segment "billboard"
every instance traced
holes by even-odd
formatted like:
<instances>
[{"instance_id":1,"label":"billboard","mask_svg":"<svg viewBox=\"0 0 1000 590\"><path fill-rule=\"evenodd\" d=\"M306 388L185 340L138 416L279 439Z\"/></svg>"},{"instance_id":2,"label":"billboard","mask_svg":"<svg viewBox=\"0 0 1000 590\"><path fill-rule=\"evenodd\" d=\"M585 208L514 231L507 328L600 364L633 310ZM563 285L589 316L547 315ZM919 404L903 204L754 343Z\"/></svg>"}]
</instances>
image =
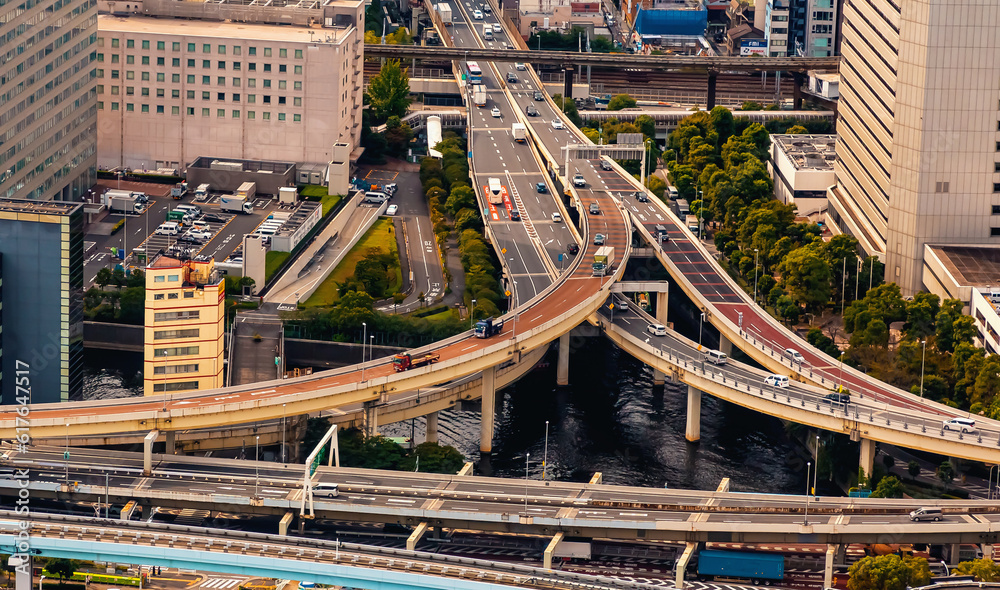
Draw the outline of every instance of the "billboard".
<instances>
[{"instance_id":1,"label":"billboard","mask_svg":"<svg viewBox=\"0 0 1000 590\"><path fill-rule=\"evenodd\" d=\"M752 55L767 56L767 41L760 39L742 39L740 45L740 56L747 56Z\"/></svg>"}]
</instances>

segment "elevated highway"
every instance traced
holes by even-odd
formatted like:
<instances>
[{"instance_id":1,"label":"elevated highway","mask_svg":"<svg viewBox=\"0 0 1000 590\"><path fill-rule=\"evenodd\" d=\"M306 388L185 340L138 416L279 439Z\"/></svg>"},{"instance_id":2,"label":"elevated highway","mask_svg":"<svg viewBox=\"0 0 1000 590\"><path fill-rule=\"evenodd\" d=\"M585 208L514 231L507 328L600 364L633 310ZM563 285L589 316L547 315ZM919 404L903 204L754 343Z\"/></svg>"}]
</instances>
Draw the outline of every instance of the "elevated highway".
<instances>
[{"instance_id":1,"label":"elevated highway","mask_svg":"<svg viewBox=\"0 0 1000 590\"><path fill-rule=\"evenodd\" d=\"M320 467L317 481L338 484L341 492L336 498L313 498L317 518L435 526L485 531L598 538L633 540L637 539L685 542L875 543L995 543L1000 537L1000 509L995 502L836 498L662 489L575 483ZM106 495L119 505L131 500L147 506L194 508L258 515L298 513L301 503L303 466L218 459L160 456L150 476L143 475L141 454L72 449L67 487L61 448L43 448L27 454L13 454L3 463L31 470L30 495L36 498L48 497L73 502L103 502ZM944 515L940 522L912 522L907 514L918 506L941 506ZM19 489L13 480L0 480L0 488L6 496Z\"/></svg>"}]
</instances>

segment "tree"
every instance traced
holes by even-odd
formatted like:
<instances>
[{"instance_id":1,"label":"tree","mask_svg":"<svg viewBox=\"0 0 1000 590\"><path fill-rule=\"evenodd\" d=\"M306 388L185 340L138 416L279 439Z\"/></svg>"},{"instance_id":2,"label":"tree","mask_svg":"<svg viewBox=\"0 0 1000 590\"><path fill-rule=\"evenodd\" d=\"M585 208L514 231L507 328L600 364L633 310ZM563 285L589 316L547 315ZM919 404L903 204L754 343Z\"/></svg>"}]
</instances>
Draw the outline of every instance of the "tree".
<instances>
[{"instance_id":1,"label":"tree","mask_svg":"<svg viewBox=\"0 0 1000 590\"><path fill-rule=\"evenodd\" d=\"M414 450L416 456L420 458L419 468L420 472L441 473L448 473L453 474L459 471L465 463L465 458L458 450L451 446L444 446L431 442L426 442L417 446Z\"/></svg>"},{"instance_id":2,"label":"tree","mask_svg":"<svg viewBox=\"0 0 1000 590\"><path fill-rule=\"evenodd\" d=\"M911 460L907 466L907 471L911 478L915 480L916 477L920 474L921 470L920 464L916 460Z\"/></svg>"},{"instance_id":3,"label":"tree","mask_svg":"<svg viewBox=\"0 0 1000 590\"><path fill-rule=\"evenodd\" d=\"M380 123L387 120L391 116L403 117L406 113L410 102L409 94L408 69L401 67L400 61L390 59L383 64L379 73L371 78L369 84L370 109L373 115L374 121Z\"/></svg>"},{"instance_id":4,"label":"tree","mask_svg":"<svg viewBox=\"0 0 1000 590\"><path fill-rule=\"evenodd\" d=\"M954 470L950 462L946 460L941 463L936 470L937 477L946 485L950 484L954 478Z\"/></svg>"},{"instance_id":5,"label":"tree","mask_svg":"<svg viewBox=\"0 0 1000 590\"><path fill-rule=\"evenodd\" d=\"M564 100L561 94L557 94L552 97L555 104L562 109L562 110L573 123L578 127L582 126L583 121L579 114L574 100L572 99Z\"/></svg>"},{"instance_id":6,"label":"tree","mask_svg":"<svg viewBox=\"0 0 1000 590\"><path fill-rule=\"evenodd\" d=\"M809 133L808 129L800 125L795 125L788 128L785 133L788 134L807 134Z\"/></svg>"},{"instance_id":7,"label":"tree","mask_svg":"<svg viewBox=\"0 0 1000 590\"><path fill-rule=\"evenodd\" d=\"M71 578L80 564L76 561L71 559L61 558L54 558L49 560L44 569L47 572L58 577L61 582L67 578Z\"/></svg>"},{"instance_id":8,"label":"tree","mask_svg":"<svg viewBox=\"0 0 1000 590\"><path fill-rule=\"evenodd\" d=\"M103 291L108 285L113 283L114 279L112 271L105 267L99 270L96 275L94 281Z\"/></svg>"},{"instance_id":9,"label":"tree","mask_svg":"<svg viewBox=\"0 0 1000 590\"><path fill-rule=\"evenodd\" d=\"M786 288L796 301L805 305L809 308L816 308L830 301L830 279L831 273L829 263L811 246L805 246L792 251L785 259L781 266Z\"/></svg>"},{"instance_id":10,"label":"tree","mask_svg":"<svg viewBox=\"0 0 1000 590\"><path fill-rule=\"evenodd\" d=\"M985 559L978 559L970 561L961 562L954 568L953 573L959 575L970 575L975 577L976 581L983 582L995 582L1000 581L1000 566L991 560Z\"/></svg>"},{"instance_id":11,"label":"tree","mask_svg":"<svg viewBox=\"0 0 1000 590\"><path fill-rule=\"evenodd\" d=\"M462 209L477 209L477 204L475 194L471 187L465 186L456 186L452 191L445 204L449 212L454 216Z\"/></svg>"},{"instance_id":12,"label":"tree","mask_svg":"<svg viewBox=\"0 0 1000 590\"><path fill-rule=\"evenodd\" d=\"M894 554L878 556L868 556L852 564L848 571L849 575L848 590L905 590L909 587L915 587L927 585L930 580L930 573L927 560L923 558L903 557Z\"/></svg>"},{"instance_id":13,"label":"tree","mask_svg":"<svg viewBox=\"0 0 1000 590\"><path fill-rule=\"evenodd\" d=\"M628 94L620 94L612 97L609 101L607 108L608 111L616 111L628 108L635 108L638 102Z\"/></svg>"},{"instance_id":14,"label":"tree","mask_svg":"<svg viewBox=\"0 0 1000 590\"><path fill-rule=\"evenodd\" d=\"M886 476L881 479L870 497L877 498L902 498L903 494L902 482L895 476Z\"/></svg>"}]
</instances>

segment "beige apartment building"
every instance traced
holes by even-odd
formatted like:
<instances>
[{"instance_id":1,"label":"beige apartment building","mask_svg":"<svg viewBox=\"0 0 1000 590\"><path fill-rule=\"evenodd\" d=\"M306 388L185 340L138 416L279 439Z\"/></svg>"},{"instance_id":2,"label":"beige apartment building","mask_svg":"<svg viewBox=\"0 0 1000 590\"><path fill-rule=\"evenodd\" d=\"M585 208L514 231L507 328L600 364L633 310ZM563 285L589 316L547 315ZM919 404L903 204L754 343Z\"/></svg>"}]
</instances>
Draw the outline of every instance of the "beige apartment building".
<instances>
[{"instance_id":1,"label":"beige apartment building","mask_svg":"<svg viewBox=\"0 0 1000 590\"><path fill-rule=\"evenodd\" d=\"M0 2L0 116L0 198L79 201L96 180L96 133L97 119L95 85L92 79L95 66L92 61L93 39L97 31L97 0L40 0L33 2Z\"/></svg>"},{"instance_id":2,"label":"beige apartment building","mask_svg":"<svg viewBox=\"0 0 1000 590\"><path fill-rule=\"evenodd\" d=\"M1000 3L977 0L847 0L844 7L836 174L837 184L828 191L830 228L856 236L866 254L879 254L886 265L886 280L898 283L905 295L920 290L925 244L1000 244L1000 55L997 42L1000 23Z\"/></svg>"},{"instance_id":3,"label":"beige apartment building","mask_svg":"<svg viewBox=\"0 0 1000 590\"><path fill-rule=\"evenodd\" d=\"M198 156L289 161L324 165L332 160L334 143L348 143L353 151L359 145L361 125L364 2L360 0L320 0L292 5L245 5L237 1L205 3L181 0L148 0L134 4L106 3L105 8L129 11L99 15L96 61L99 163L101 167L183 168Z\"/></svg>"}]
</instances>

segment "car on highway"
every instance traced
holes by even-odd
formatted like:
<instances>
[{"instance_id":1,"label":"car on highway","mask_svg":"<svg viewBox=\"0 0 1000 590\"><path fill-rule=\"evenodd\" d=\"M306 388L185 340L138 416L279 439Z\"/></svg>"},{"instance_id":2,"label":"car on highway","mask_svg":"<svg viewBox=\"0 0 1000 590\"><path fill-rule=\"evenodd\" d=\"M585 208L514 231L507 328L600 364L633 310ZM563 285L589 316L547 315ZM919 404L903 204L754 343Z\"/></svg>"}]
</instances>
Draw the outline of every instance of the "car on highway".
<instances>
[{"instance_id":1,"label":"car on highway","mask_svg":"<svg viewBox=\"0 0 1000 590\"><path fill-rule=\"evenodd\" d=\"M573 185L576 187L582 187L586 186L586 182L582 174L578 173L573 177Z\"/></svg>"},{"instance_id":2,"label":"car on highway","mask_svg":"<svg viewBox=\"0 0 1000 590\"><path fill-rule=\"evenodd\" d=\"M666 327L661 324L648 324L646 329L649 334L656 336L666 336Z\"/></svg>"},{"instance_id":3,"label":"car on highway","mask_svg":"<svg viewBox=\"0 0 1000 590\"><path fill-rule=\"evenodd\" d=\"M968 418L957 417L948 420L943 423L942 428L944 430L952 430L964 433L972 433L976 432L975 421Z\"/></svg>"},{"instance_id":4,"label":"car on highway","mask_svg":"<svg viewBox=\"0 0 1000 590\"><path fill-rule=\"evenodd\" d=\"M600 213L600 208L598 203L594 202L589 206L589 210L590 214L595 215L601 214Z\"/></svg>"},{"instance_id":5,"label":"car on highway","mask_svg":"<svg viewBox=\"0 0 1000 590\"><path fill-rule=\"evenodd\" d=\"M786 348L784 352L787 357L793 362L801 364L805 361L804 357L795 349L791 348Z\"/></svg>"},{"instance_id":6,"label":"car on highway","mask_svg":"<svg viewBox=\"0 0 1000 590\"><path fill-rule=\"evenodd\" d=\"M213 232L207 229L192 228L185 234L197 240L208 240L212 238Z\"/></svg>"},{"instance_id":7,"label":"car on highway","mask_svg":"<svg viewBox=\"0 0 1000 590\"><path fill-rule=\"evenodd\" d=\"M494 23L493 26L493 32L496 34L503 33L503 29L502 25L498 23Z\"/></svg>"},{"instance_id":8,"label":"car on highway","mask_svg":"<svg viewBox=\"0 0 1000 590\"><path fill-rule=\"evenodd\" d=\"M485 14L492 14L492 8L489 4L485 4L482 9Z\"/></svg>"},{"instance_id":9,"label":"car on highway","mask_svg":"<svg viewBox=\"0 0 1000 590\"><path fill-rule=\"evenodd\" d=\"M640 191L636 191L635 196L636 200L643 203L648 202L648 197L645 192Z\"/></svg>"},{"instance_id":10,"label":"car on highway","mask_svg":"<svg viewBox=\"0 0 1000 590\"><path fill-rule=\"evenodd\" d=\"M538 116L538 110L533 107L534 106L529 104L525 109L525 113L529 116Z\"/></svg>"},{"instance_id":11,"label":"car on highway","mask_svg":"<svg viewBox=\"0 0 1000 590\"><path fill-rule=\"evenodd\" d=\"M476 20L483 20L484 16L483 17L483 12L479 10L474 10L473 13L473 18Z\"/></svg>"},{"instance_id":12,"label":"car on highway","mask_svg":"<svg viewBox=\"0 0 1000 590\"><path fill-rule=\"evenodd\" d=\"M557 211L552 213L551 218L552 222L561 223L562 219L561 214Z\"/></svg>"},{"instance_id":13,"label":"car on highway","mask_svg":"<svg viewBox=\"0 0 1000 590\"><path fill-rule=\"evenodd\" d=\"M543 194L547 193L547 187L545 183L543 182L539 182L537 183L536 184L536 191L539 193Z\"/></svg>"},{"instance_id":14,"label":"car on highway","mask_svg":"<svg viewBox=\"0 0 1000 590\"><path fill-rule=\"evenodd\" d=\"M535 91L533 94L533 99L536 101L542 101L544 100L544 96L542 92L540 91Z\"/></svg>"},{"instance_id":15,"label":"car on highway","mask_svg":"<svg viewBox=\"0 0 1000 590\"><path fill-rule=\"evenodd\" d=\"M508 83L517 83L518 79L516 73L512 71L508 71L506 75L506 79Z\"/></svg>"},{"instance_id":16,"label":"car on highway","mask_svg":"<svg viewBox=\"0 0 1000 590\"><path fill-rule=\"evenodd\" d=\"M613 169L611 163L606 160L602 159L600 162L600 167L602 170L609 171Z\"/></svg>"},{"instance_id":17,"label":"car on highway","mask_svg":"<svg viewBox=\"0 0 1000 590\"><path fill-rule=\"evenodd\" d=\"M396 214L398 210L398 206L394 204L392 204L387 207L386 211L386 215L387 215L391 216Z\"/></svg>"},{"instance_id":18,"label":"car on highway","mask_svg":"<svg viewBox=\"0 0 1000 590\"><path fill-rule=\"evenodd\" d=\"M312 493L314 497L325 497L330 498L339 496L339 485L335 483L324 483L320 482L313 485L312 488Z\"/></svg>"},{"instance_id":19,"label":"car on highway","mask_svg":"<svg viewBox=\"0 0 1000 590\"><path fill-rule=\"evenodd\" d=\"M773 374L768 376L764 380L764 384L771 387L784 388L789 388L789 377L782 375Z\"/></svg>"},{"instance_id":20,"label":"car on highway","mask_svg":"<svg viewBox=\"0 0 1000 590\"><path fill-rule=\"evenodd\" d=\"M936 522L941 520L942 516L942 509L939 507L922 507L908 513L911 521L932 520Z\"/></svg>"},{"instance_id":21,"label":"car on highway","mask_svg":"<svg viewBox=\"0 0 1000 590\"><path fill-rule=\"evenodd\" d=\"M846 393L832 393L825 395L822 399L823 403L849 404L851 401L850 395Z\"/></svg>"},{"instance_id":22,"label":"car on highway","mask_svg":"<svg viewBox=\"0 0 1000 590\"><path fill-rule=\"evenodd\" d=\"M513 221L520 221L521 217L519 212L516 208L512 208L510 212L510 219Z\"/></svg>"},{"instance_id":23,"label":"car on highway","mask_svg":"<svg viewBox=\"0 0 1000 590\"><path fill-rule=\"evenodd\" d=\"M519 63L515 63L515 69L519 71L526 71L526 65L527 64L518 62Z\"/></svg>"},{"instance_id":24,"label":"car on highway","mask_svg":"<svg viewBox=\"0 0 1000 590\"><path fill-rule=\"evenodd\" d=\"M499 108L497 107L493 107L491 111L491 113L492 117L496 118L500 118L501 116L501 112Z\"/></svg>"},{"instance_id":25,"label":"car on highway","mask_svg":"<svg viewBox=\"0 0 1000 590\"><path fill-rule=\"evenodd\" d=\"M567 245L567 249L568 253L572 255L576 255L579 251L579 245L574 242L572 242Z\"/></svg>"},{"instance_id":26,"label":"car on highway","mask_svg":"<svg viewBox=\"0 0 1000 590\"><path fill-rule=\"evenodd\" d=\"M557 120L553 120L551 124L554 129L563 129L564 127L563 123L561 120L555 119Z\"/></svg>"},{"instance_id":27,"label":"car on highway","mask_svg":"<svg viewBox=\"0 0 1000 590\"><path fill-rule=\"evenodd\" d=\"M605 241L605 237L604 234L598 233L594 235L593 244L596 245L604 245Z\"/></svg>"}]
</instances>

